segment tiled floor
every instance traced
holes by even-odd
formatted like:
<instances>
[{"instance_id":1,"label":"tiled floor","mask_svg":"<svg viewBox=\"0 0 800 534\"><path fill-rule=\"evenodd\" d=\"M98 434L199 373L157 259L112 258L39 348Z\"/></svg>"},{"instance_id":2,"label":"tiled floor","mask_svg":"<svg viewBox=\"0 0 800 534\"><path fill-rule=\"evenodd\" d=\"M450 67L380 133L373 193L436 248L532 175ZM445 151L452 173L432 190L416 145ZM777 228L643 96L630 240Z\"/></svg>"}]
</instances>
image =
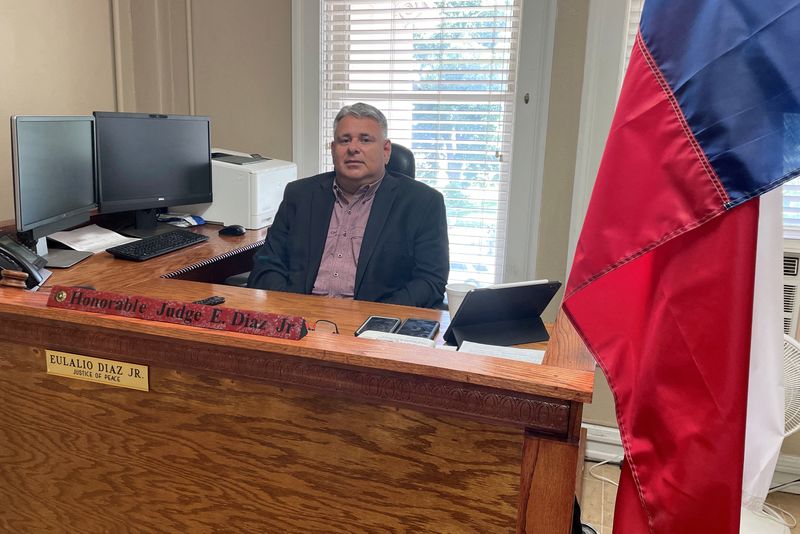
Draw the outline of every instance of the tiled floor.
<instances>
[{"instance_id":1,"label":"tiled floor","mask_svg":"<svg viewBox=\"0 0 800 534\"><path fill-rule=\"evenodd\" d=\"M591 526L600 534L612 534L614 505L616 494L616 486L610 483L599 480L591 476L590 470L596 463L587 461L584 467L582 493L580 501L582 516L582 522ZM800 495L780 492L776 492L769 495L767 502L778 506L791 513L800 521ZM594 474L617 482L619 478L620 468L616 465L606 464L593 469ZM791 530L791 534L800 534L800 526L796 526Z\"/></svg>"},{"instance_id":2,"label":"tiled floor","mask_svg":"<svg viewBox=\"0 0 800 534\"><path fill-rule=\"evenodd\" d=\"M588 461L584 464L582 495L580 501L582 522L591 526L600 534L612 534L614 504L616 493L616 488L613 484L596 479L590 473L590 469L597 463ZM607 464L595 468L592 472L596 475L604 477L617 482L619 478L620 468L616 465Z\"/></svg>"}]
</instances>

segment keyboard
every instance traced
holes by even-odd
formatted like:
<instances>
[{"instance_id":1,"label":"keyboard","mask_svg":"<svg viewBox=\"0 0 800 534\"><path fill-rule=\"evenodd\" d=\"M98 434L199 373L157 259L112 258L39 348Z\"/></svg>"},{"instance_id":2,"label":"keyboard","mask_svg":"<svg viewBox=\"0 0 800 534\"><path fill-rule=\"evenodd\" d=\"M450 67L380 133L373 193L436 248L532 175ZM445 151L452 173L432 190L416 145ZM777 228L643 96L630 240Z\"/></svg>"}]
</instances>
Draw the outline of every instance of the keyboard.
<instances>
[{"instance_id":1,"label":"keyboard","mask_svg":"<svg viewBox=\"0 0 800 534\"><path fill-rule=\"evenodd\" d=\"M208 236L185 230L174 230L169 232L141 239L137 241L119 245L105 250L117 258L135 261L143 261L208 240Z\"/></svg>"},{"instance_id":2,"label":"keyboard","mask_svg":"<svg viewBox=\"0 0 800 534\"><path fill-rule=\"evenodd\" d=\"M383 332L371 330L365 330L357 337L367 339L372 339L397 343L403 343L434 348L435 346L435 341L430 339L400 334Z\"/></svg>"}]
</instances>

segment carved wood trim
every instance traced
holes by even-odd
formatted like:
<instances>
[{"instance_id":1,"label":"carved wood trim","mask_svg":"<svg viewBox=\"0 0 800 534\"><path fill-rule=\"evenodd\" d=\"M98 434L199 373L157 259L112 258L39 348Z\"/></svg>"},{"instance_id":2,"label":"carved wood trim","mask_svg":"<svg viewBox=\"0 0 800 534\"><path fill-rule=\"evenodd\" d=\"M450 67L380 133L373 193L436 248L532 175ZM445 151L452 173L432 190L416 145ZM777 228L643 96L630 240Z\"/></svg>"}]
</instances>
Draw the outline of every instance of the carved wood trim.
<instances>
[{"instance_id":1,"label":"carved wood trim","mask_svg":"<svg viewBox=\"0 0 800 534\"><path fill-rule=\"evenodd\" d=\"M571 402L437 378L321 362L270 352L230 347L222 349L204 343L106 328L4 314L0 314L0 339L25 345L126 361L159 367L212 372L243 379L265 381L274 384L313 389L350 398L356 397L372 402L396 404L499 424L517 426L564 439L570 437L574 412Z\"/></svg>"}]
</instances>

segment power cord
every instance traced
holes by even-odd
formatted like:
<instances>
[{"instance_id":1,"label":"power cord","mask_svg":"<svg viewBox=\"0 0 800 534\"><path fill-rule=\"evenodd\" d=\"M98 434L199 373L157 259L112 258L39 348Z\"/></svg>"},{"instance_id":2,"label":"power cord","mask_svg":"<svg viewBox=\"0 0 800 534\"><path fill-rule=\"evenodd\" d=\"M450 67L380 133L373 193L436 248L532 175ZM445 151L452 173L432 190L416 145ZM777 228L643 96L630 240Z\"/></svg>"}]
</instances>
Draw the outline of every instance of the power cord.
<instances>
[{"instance_id":1,"label":"power cord","mask_svg":"<svg viewBox=\"0 0 800 534\"><path fill-rule=\"evenodd\" d=\"M618 456L598 463L589 468L588 472L591 477L601 481L606 482L615 486L615 487L619 487L619 483L601 475L595 473L594 470L604 465L609 464L619 465L622 460L623 460L624 456Z\"/></svg>"},{"instance_id":2,"label":"power cord","mask_svg":"<svg viewBox=\"0 0 800 534\"><path fill-rule=\"evenodd\" d=\"M791 529L797 525L797 519L789 512L776 505L765 502L762 507L762 514L766 517L783 525ZM800 482L800 479L796 479L791 481L774 486L768 490L768 494L785 489Z\"/></svg>"},{"instance_id":3,"label":"power cord","mask_svg":"<svg viewBox=\"0 0 800 534\"><path fill-rule=\"evenodd\" d=\"M776 505L764 502L762 506L761 513L762 517L764 517L790 529L794 528L797 524L797 520L791 513Z\"/></svg>"}]
</instances>

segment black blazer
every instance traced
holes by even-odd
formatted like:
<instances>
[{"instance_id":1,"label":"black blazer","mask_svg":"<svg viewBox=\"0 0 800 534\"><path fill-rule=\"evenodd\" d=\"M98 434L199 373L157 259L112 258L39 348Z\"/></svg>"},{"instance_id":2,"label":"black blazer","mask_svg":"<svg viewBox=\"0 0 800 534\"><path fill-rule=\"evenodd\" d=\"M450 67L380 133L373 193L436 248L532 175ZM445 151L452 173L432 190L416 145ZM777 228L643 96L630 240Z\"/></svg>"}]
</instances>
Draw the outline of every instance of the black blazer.
<instances>
[{"instance_id":1,"label":"black blazer","mask_svg":"<svg viewBox=\"0 0 800 534\"><path fill-rule=\"evenodd\" d=\"M387 172L375 195L362 243L355 279L354 299L433 308L442 302L449 271L449 251L445 208L442 194L423 183ZM334 204L333 182L335 173L329 172L289 183L264 245L257 251L247 287L308 294L312 292L320 265Z\"/></svg>"}]
</instances>

